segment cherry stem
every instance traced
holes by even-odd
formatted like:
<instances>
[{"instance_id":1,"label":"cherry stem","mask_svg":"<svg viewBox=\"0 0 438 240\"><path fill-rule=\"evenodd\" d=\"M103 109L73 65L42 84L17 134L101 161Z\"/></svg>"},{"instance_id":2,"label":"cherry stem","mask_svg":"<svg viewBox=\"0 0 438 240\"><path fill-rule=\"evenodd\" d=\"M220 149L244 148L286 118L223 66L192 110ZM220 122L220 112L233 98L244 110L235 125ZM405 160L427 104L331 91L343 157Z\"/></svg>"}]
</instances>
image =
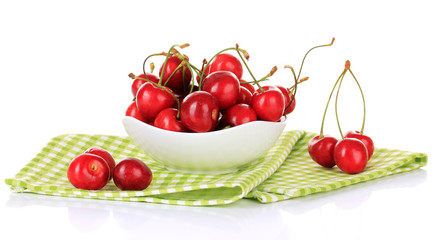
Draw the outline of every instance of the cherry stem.
<instances>
[{"instance_id":1,"label":"cherry stem","mask_svg":"<svg viewBox=\"0 0 438 240\"><path fill-rule=\"evenodd\" d=\"M257 80L254 76L247 64L245 60L241 54L240 53L238 49L239 49L238 45L236 43L236 47L235 49L240 58L244 64L246 68L250 74L254 81L257 85L259 88L262 93L264 90L261 86Z\"/></svg>"},{"instance_id":2,"label":"cherry stem","mask_svg":"<svg viewBox=\"0 0 438 240\"><path fill-rule=\"evenodd\" d=\"M147 77L145 67L145 65L148 59L153 56L165 56L165 54L163 51L162 53L158 53L152 54L147 57L146 58L143 63L143 73L145 76L146 79ZM151 63L151 73L153 70L152 68L153 64L154 63Z\"/></svg>"},{"instance_id":3,"label":"cherry stem","mask_svg":"<svg viewBox=\"0 0 438 240\"><path fill-rule=\"evenodd\" d=\"M320 135L319 137L320 139L323 138L323 130L325 119L325 118L329 104L330 101L334 91L338 83L343 75L345 75L346 71L345 69L338 78L334 85L329 97L328 101L327 102L326 107L324 112L321 126Z\"/></svg>"},{"instance_id":4,"label":"cherry stem","mask_svg":"<svg viewBox=\"0 0 438 240\"><path fill-rule=\"evenodd\" d=\"M174 48L175 47L179 45L174 44L176 45L172 45L168 52L167 52L165 61L164 61L161 74L159 80L158 85L161 85L164 77L164 73L167 65L167 62L171 53Z\"/></svg>"},{"instance_id":5,"label":"cherry stem","mask_svg":"<svg viewBox=\"0 0 438 240\"><path fill-rule=\"evenodd\" d=\"M179 64L177 68L175 68L175 69L172 73L167 79L163 85L166 86L169 81L178 70L183 67L183 64Z\"/></svg>"},{"instance_id":6,"label":"cherry stem","mask_svg":"<svg viewBox=\"0 0 438 240\"><path fill-rule=\"evenodd\" d=\"M340 90L344 77L346 73L346 69L345 71L344 69L342 77L339 83L337 92L335 102L335 111L336 119L339 131L342 138L343 140L344 138L344 136L342 132L340 123L338 115L337 104L338 106L337 102L338 104L338 98Z\"/></svg>"},{"instance_id":7,"label":"cherry stem","mask_svg":"<svg viewBox=\"0 0 438 240\"><path fill-rule=\"evenodd\" d=\"M237 50L238 54L240 52L244 52L246 56L247 54L247 52L243 49L238 48L238 49L231 47L232 48L227 48L220 51L213 56L207 63L205 68L203 69L201 75L200 73L199 89L201 89L202 84L204 76L205 76L205 71L212 61L220 54L227 51L233 50ZM248 57L249 59L249 56Z\"/></svg>"},{"instance_id":8,"label":"cherry stem","mask_svg":"<svg viewBox=\"0 0 438 240\"><path fill-rule=\"evenodd\" d=\"M257 82L253 81L242 81L239 83L244 84L254 84ZM266 78L261 78L263 79L258 80L258 82L268 81L270 79Z\"/></svg>"},{"instance_id":9,"label":"cherry stem","mask_svg":"<svg viewBox=\"0 0 438 240\"><path fill-rule=\"evenodd\" d=\"M286 68L292 69L291 70L294 76L294 79L295 83L293 87L294 87L294 89L293 96L291 100L285 108L284 108L285 110L290 107L294 100L296 96L296 94L298 82L297 77L296 79L295 74L293 68L293 67L287 65L287 66L283 67Z\"/></svg>"},{"instance_id":10,"label":"cherry stem","mask_svg":"<svg viewBox=\"0 0 438 240\"><path fill-rule=\"evenodd\" d=\"M363 134L364 130L366 115L366 108L364 95L361 87L358 81L355 76L351 70L352 69L348 69L348 70L353 77L357 84L361 93L363 102L363 110L364 110L362 126L360 133L361 134Z\"/></svg>"},{"instance_id":11,"label":"cherry stem","mask_svg":"<svg viewBox=\"0 0 438 240\"><path fill-rule=\"evenodd\" d=\"M300 77L301 72L303 67L304 62L308 54L314 49L322 47L332 46L335 40L335 38L332 38L332 40L330 44L328 44L316 46L308 50L306 54L304 56L302 60L302 61L299 72L296 78L297 79L301 78Z\"/></svg>"}]
</instances>

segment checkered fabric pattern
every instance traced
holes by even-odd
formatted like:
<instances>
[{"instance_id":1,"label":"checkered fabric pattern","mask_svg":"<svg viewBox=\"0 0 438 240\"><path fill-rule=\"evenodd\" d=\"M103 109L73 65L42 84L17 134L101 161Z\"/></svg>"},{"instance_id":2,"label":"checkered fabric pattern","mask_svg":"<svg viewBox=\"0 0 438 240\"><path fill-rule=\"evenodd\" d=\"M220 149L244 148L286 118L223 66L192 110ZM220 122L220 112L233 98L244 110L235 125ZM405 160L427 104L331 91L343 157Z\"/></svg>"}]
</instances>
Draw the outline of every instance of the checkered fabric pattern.
<instances>
[{"instance_id":1,"label":"checkered fabric pattern","mask_svg":"<svg viewBox=\"0 0 438 240\"><path fill-rule=\"evenodd\" d=\"M243 198L253 198L265 203L273 202L330 190L388 175L412 170L424 166L427 162L427 155L395 150L377 149L364 172L353 175L343 173L338 168L324 169L311 160L307 152L307 143L314 134L301 131L288 131L283 133L272 148L264 156L234 173L215 175L182 173L170 171L139 150L128 137L101 135L67 134L55 137L13 178L6 179L6 184L11 185L12 190L16 192L29 192L47 195L84 198L161 203L166 204L197 206L217 205L228 204ZM67 169L70 162L75 156L82 153L91 146L99 146L109 151L117 162L127 157L135 157L145 162L151 169L153 173L153 179L150 186L142 191L120 191L111 180L103 189L96 191L83 190L73 187L67 179Z\"/></svg>"}]
</instances>

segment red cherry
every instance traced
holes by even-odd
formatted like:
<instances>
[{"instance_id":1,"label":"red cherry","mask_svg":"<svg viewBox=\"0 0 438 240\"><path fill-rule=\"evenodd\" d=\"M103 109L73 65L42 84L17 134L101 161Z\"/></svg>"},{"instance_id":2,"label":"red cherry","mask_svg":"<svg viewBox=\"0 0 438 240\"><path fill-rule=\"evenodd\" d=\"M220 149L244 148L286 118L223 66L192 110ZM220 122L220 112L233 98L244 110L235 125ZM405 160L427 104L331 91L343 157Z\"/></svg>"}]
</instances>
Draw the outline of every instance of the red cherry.
<instances>
[{"instance_id":1,"label":"red cherry","mask_svg":"<svg viewBox=\"0 0 438 240\"><path fill-rule=\"evenodd\" d=\"M257 120L257 116L256 113L249 105L245 104L236 104L226 110L224 114L224 117L226 121L227 122L233 126L237 126L246 123Z\"/></svg>"},{"instance_id":2,"label":"red cherry","mask_svg":"<svg viewBox=\"0 0 438 240\"><path fill-rule=\"evenodd\" d=\"M160 112L156 117L154 122L154 126L163 129L171 131L180 132L185 132L187 131L181 121L177 119L178 110L174 108L167 108L160 111Z\"/></svg>"},{"instance_id":3,"label":"red cherry","mask_svg":"<svg viewBox=\"0 0 438 240\"><path fill-rule=\"evenodd\" d=\"M345 138L337 142L334 149L333 155L335 162L340 169L345 172L351 174L355 174L363 171L366 166L368 159L368 153L365 145L360 140L353 138Z\"/></svg>"},{"instance_id":4,"label":"red cherry","mask_svg":"<svg viewBox=\"0 0 438 240\"><path fill-rule=\"evenodd\" d=\"M240 83L241 86L247 89L253 94L255 91L255 90L254 86L249 83L242 83L243 82L247 82L244 80L240 80L241 83Z\"/></svg>"},{"instance_id":5,"label":"red cherry","mask_svg":"<svg viewBox=\"0 0 438 240\"><path fill-rule=\"evenodd\" d=\"M140 88L137 93L136 100L136 104L139 111L142 116L149 122L153 121L158 113L163 109L172 107L175 102L175 98L169 93L173 91L166 87L169 92L163 89L154 84L150 83L144 83Z\"/></svg>"},{"instance_id":6,"label":"red cherry","mask_svg":"<svg viewBox=\"0 0 438 240\"><path fill-rule=\"evenodd\" d=\"M206 132L210 131L215 128L218 120L219 114L219 105L217 101L213 95L207 92L203 91L198 91L190 94L186 96L181 104L181 110L180 114L181 120L184 126L188 129L194 132Z\"/></svg>"},{"instance_id":7,"label":"red cherry","mask_svg":"<svg viewBox=\"0 0 438 240\"><path fill-rule=\"evenodd\" d=\"M138 109L135 101L133 101L128 107L125 113L126 117L127 116L133 117L143 122L146 122L146 120L140 113Z\"/></svg>"},{"instance_id":8,"label":"red cherry","mask_svg":"<svg viewBox=\"0 0 438 240\"><path fill-rule=\"evenodd\" d=\"M344 138L354 138L360 140L366 146L368 154L368 160L371 158L374 152L374 144L372 140L369 136L362 134L358 131L348 131L344 136Z\"/></svg>"},{"instance_id":9,"label":"red cherry","mask_svg":"<svg viewBox=\"0 0 438 240\"><path fill-rule=\"evenodd\" d=\"M173 76L169 79L169 78L182 61L181 59L180 59L176 56L172 56L168 58L166 66L164 72L162 83L165 84L167 80L168 81L166 85L164 85L170 88L176 93L181 94L188 91L188 87L192 77L191 73L189 69L185 67L183 67L177 70ZM160 69L159 73L161 77L161 75L163 70L164 62Z\"/></svg>"},{"instance_id":10,"label":"red cherry","mask_svg":"<svg viewBox=\"0 0 438 240\"><path fill-rule=\"evenodd\" d=\"M240 86L240 89L237 101L237 103L241 103L250 105L252 100L252 96L253 96L251 92L246 88L242 86Z\"/></svg>"},{"instance_id":11,"label":"red cherry","mask_svg":"<svg viewBox=\"0 0 438 240\"><path fill-rule=\"evenodd\" d=\"M131 86L131 89L133 96L136 96L136 94L138 90L143 84L147 82L146 80L140 79L138 79L138 78L134 80ZM157 83L159 82L159 78L155 75L150 73L146 73L146 76L143 74L141 74L137 77L146 79L146 77L147 75L147 79L148 79L153 82Z\"/></svg>"},{"instance_id":12,"label":"red cherry","mask_svg":"<svg viewBox=\"0 0 438 240\"><path fill-rule=\"evenodd\" d=\"M284 99L283 95L277 87L276 89L270 89L263 92L257 92L253 94L251 105L255 111L259 119L263 120L276 122L280 120L283 115L284 111Z\"/></svg>"},{"instance_id":13,"label":"red cherry","mask_svg":"<svg viewBox=\"0 0 438 240\"><path fill-rule=\"evenodd\" d=\"M208 75L204 80L201 87L203 91L211 93L217 100L219 104L219 108L222 110L234 105L237 101L239 95L239 91L240 83L239 81L233 73L228 71L217 71Z\"/></svg>"},{"instance_id":14,"label":"red cherry","mask_svg":"<svg viewBox=\"0 0 438 240\"><path fill-rule=\"evenodd\" d=\"M238 79L242 79L243 70L242 65L239 59L238 59L232 55L227 53L222 53L218 55L217 55L214 60L210 63L209 68L209 73L211 73L219 71L229 71L235 74Z\"/></svg>"},{"instance_id":15,"label":"red cherry","mask_svg":"<svg viewBox=\"0 0 438 240\"><path fill-rule=\"evenodd\" d=\"M150 184L152 180L152 172L146 164L140 160L135 158L126 158L121 161L116 165L114 173L114 182L117 187L122 190L135 190L140 191L146 189Z\"/></svg>"},{"instance_id":16,"label":"red cherry","mask_svg":"<svg viewBox=\"0 0 438 240\"><path fill-rule=\"evenodd\" d=\"M286 115L290 113L295 109L296 104L296 100L295 97L292 103L291 102L293 96L291 93L289 88L286 88L282 86L277 85L276 87L281 91L284 97L285 101L285 108L284 115Z\"/></svg>"},{"instance_id":17,"label":"red cherry","mask_svg":"<svg viewBox=\"0 0 438 240\"><path fill-rule=\"evenodd\" d=\"M319 134L310 140L308 144L308 151L311 158L317 163L322 166L326 168L331 168L336 165L335 160L334 162L333 154L335 146L338 141L336 138L326 135L324 135L321 139Z\"/></svg>"},{"instance_id":18,"label":"red cherry","mask_svg":"<svg viewBox=\"0 0 438 240\"><path fill-rule=\"evenodd\" d=\"M67 173L68 178L71 184L77 188L81 189L90 190L98 190L104 187L107 183L109 179L110 174L110 170L108 165L105 160L101 157L93 154L88 153L84 153L77 156L72 160L68 168Z\"/></svg>"},{"instance_id":19,"label":"red cherry","mask_svg":"<svg viewBox=\"0 0 438 240\"><path fill-rule=\"evenodd\" d=\"M114 169L116 164L114 159L110 153L104 149L103 149L99 147L91 147L84 152L96 155L101 157L105 160L109 167L110 171L110 175L109 180L111 180L113 176Z\"/></svg>"}]
</instances>

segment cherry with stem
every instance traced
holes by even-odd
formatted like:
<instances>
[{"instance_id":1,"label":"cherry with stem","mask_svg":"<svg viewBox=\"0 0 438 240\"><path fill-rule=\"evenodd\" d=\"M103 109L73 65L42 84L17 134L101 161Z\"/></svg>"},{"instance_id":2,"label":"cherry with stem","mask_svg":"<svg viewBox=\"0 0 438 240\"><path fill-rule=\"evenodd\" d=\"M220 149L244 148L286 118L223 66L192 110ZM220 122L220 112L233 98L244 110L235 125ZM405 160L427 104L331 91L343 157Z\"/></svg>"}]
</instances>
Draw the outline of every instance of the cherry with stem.
<instances>
[{"instance_id":1,"label":"cherry with stem","mask_svg":"<svg viewBox=\"0 0 438 240\"><path fill-rule=\"evenodd\" d=\"M342 132L339 120L337 108L338 97L340 89L342 82L342 78L339 84L336 98L335 103L335 113L339 131L343 139L346 138L355 138L363 142L367 149L368 155L368 160L370 159L373 154L374 150L374 144L371 138L363 133L364 131L365 122L366 116L366 107L364 94L359 82L353 73L350 68L351 64L349 60L347 60L345 64L345 72L347 71L351 74L357 85L360 91L362 99L363 105L363 115L362 126L360 131L350 131L348 132L344 135Z\"/></svg>"}]
</instances>

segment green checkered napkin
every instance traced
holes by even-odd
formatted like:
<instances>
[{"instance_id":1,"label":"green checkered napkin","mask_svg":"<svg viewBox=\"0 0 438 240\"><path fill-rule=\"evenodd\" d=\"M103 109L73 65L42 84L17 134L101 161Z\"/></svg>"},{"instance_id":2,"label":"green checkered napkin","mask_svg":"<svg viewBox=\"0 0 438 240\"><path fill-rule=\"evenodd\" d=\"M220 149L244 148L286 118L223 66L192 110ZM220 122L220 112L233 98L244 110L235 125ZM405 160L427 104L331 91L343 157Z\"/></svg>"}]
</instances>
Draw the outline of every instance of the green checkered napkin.
<instances>
[{"instance_id":1,"label":"green checkered napkin","mask_svg":"<svg viewBox=\"0 0 438 240\"><path fill-rule=\"evenodd\" d=\"M168 170L150 158L138 149L132 142L129 137L75 134L63 135L53 138L31 162L26 165L14 178L6 179L6 183L16 192L29 192L48 195L128 201L138 201L182 205L194 205L198 206L228 204L243 198L254 198L264 203L273 202L318 192L327 191L352 184L400 172L409 171L425 165L427 161L427 156L422 154L384 149L377 149L364 172L354 175L343 174L338 168L324 169L310 159L307 152L307 143L314 134L306 133L302 131L288 131L283 133L274 146L266 155L235 173L216 175L194 174L174 172ZM153 170L153 179L151 185L143 191L120 191L111 180L103 189L96 191L91 191L74 188L68 181L66 174L69 163L75 156L82 153L91 146L99 146L109 151L117 161L127 157L135 157L144 161Z\"/></svg>"}]
</instances>

